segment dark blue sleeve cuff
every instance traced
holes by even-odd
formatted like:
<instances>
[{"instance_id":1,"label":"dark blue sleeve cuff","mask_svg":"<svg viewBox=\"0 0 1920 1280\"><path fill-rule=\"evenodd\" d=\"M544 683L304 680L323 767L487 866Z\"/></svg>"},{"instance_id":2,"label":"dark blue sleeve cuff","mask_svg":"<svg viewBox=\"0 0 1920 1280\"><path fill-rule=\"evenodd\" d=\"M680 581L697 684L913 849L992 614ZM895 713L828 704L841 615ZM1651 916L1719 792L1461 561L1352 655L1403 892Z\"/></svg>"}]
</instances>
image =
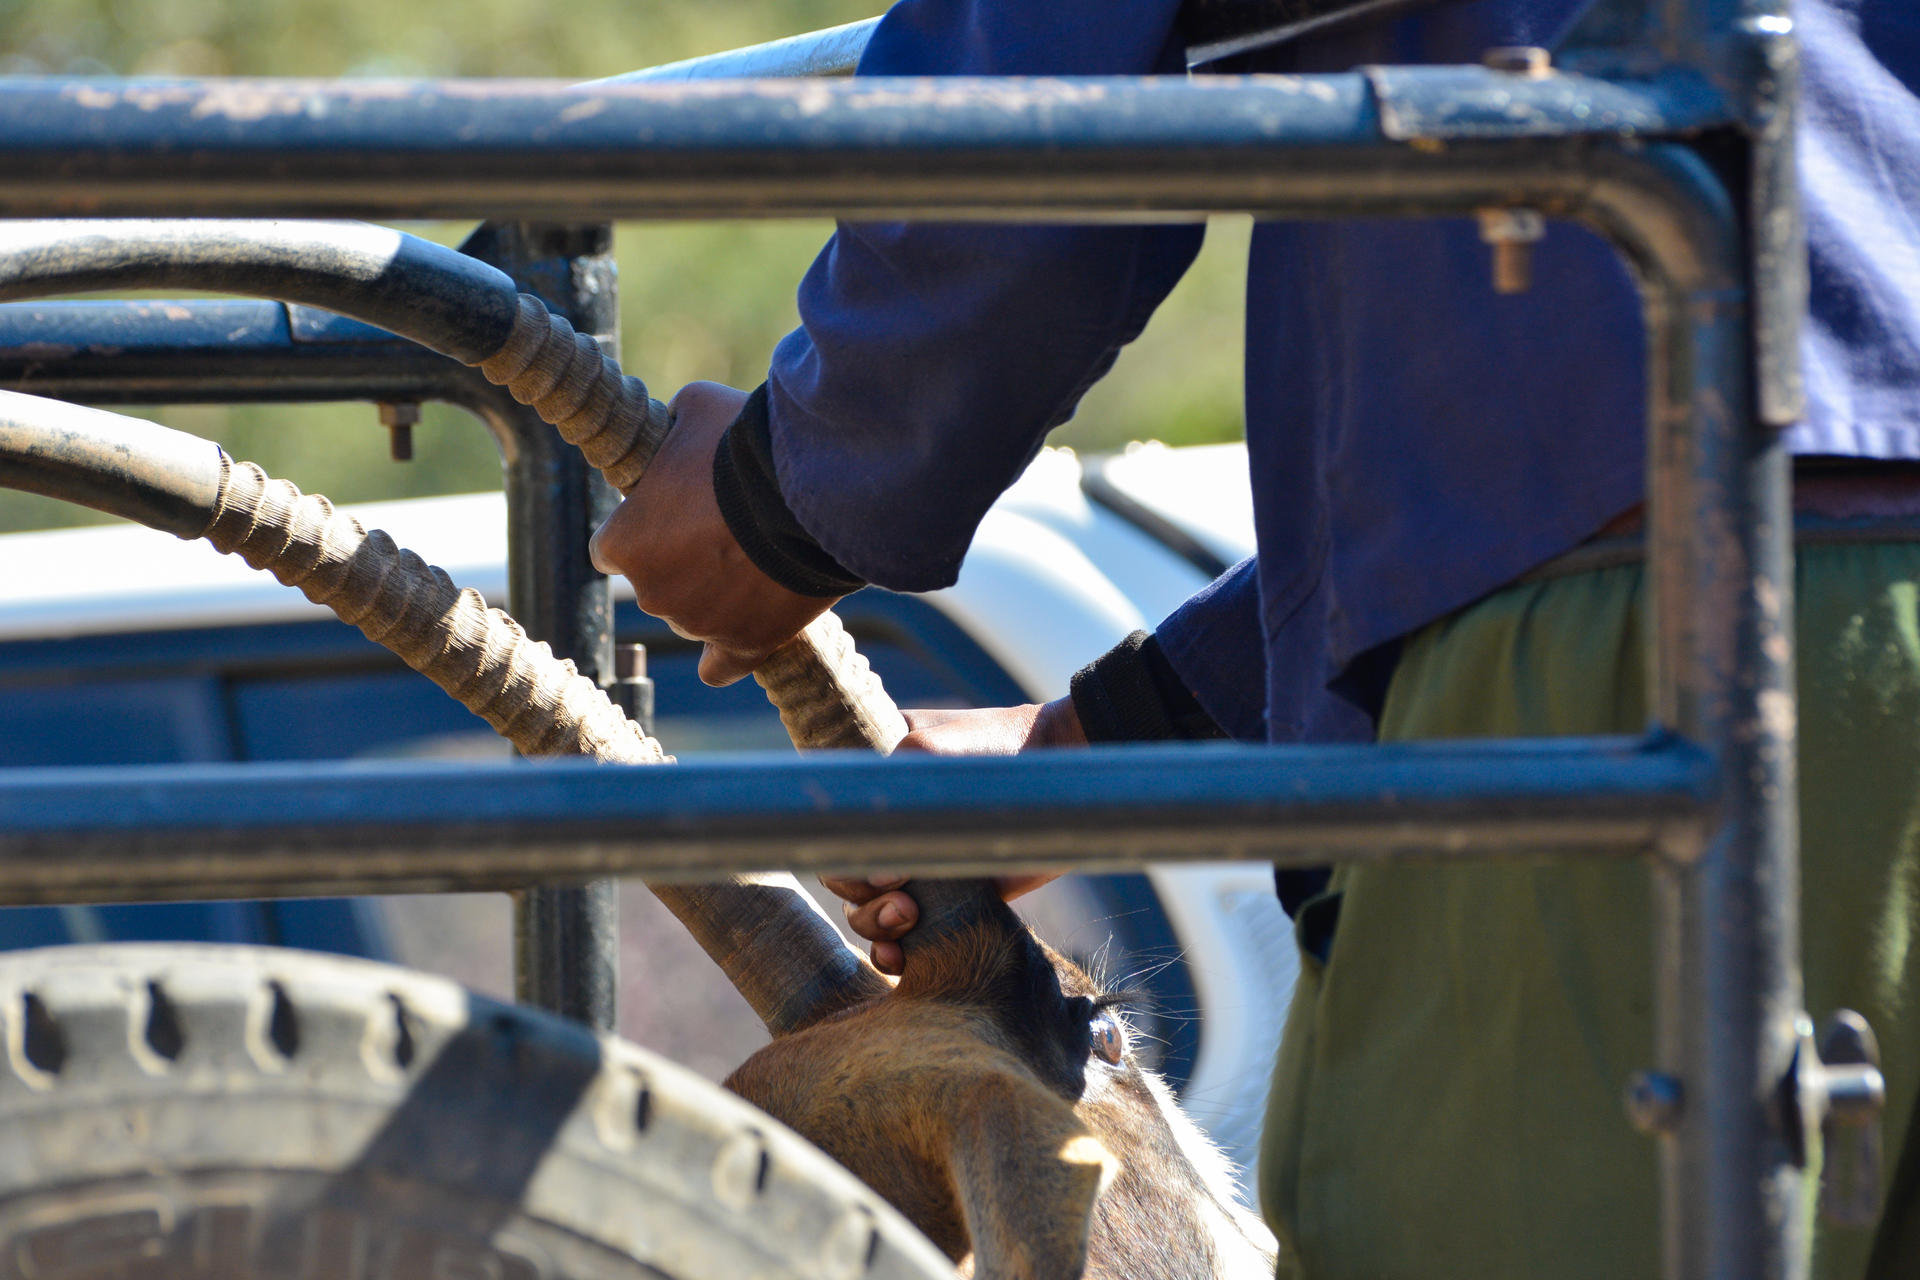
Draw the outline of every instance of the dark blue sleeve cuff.
<instances>
[{"instance_id":1,"label":"dark blue sleeve cuff","mask_svg":"<svg viewBox=\"0 0 1920 1280\"><path fill-rule=\"evenodd\" d=\"M1180 680L1153 637L1144 631L1137 631L1073 676L1070 695L1083 730L1089 742L1122 742L1219 739L1227 736Z\"/></svg>"},{"instance_id":2,"label":"dark blue sleeve cuff","mask_svg":"<svg viewBox=\"0 0 1920 1280\"><path fill-rule=\"evenodd\" d=\"M1183 604L1156 628L1156 642L1173 672L1204 710L1231 738L1244 742L1266 742L1266 645L1260 621L1256 560L1248 557Z\"/></svg>"},{"instance_id":3,"label":"dark blue sleeve cuff","mask_svg":"<svg viewBox=\"0 0 1920 1280\"><path fill-rule=\"evenodd\" d=\"M778 487L773 461L766 384L752 394L721 440L715 452L713 478L716 501L730 531L752 562L778 584L799 594L817 597L841 597L866 585L817 544L796 519Z\"/></svg>"}]
</instances>

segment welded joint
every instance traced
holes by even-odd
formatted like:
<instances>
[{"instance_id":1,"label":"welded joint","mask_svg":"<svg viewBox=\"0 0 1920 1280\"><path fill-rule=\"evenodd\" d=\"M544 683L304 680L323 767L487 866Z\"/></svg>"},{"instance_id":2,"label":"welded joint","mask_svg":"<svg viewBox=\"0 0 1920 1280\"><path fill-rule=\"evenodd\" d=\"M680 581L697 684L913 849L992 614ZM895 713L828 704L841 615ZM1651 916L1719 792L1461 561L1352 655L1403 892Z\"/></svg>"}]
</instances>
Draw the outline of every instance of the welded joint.
<instances>
[{"instance_id":1,"label":"welded joint","mask_svg":"<svg viewBox=\"0 0 1920 1280\"><path fill-rule=\"evenodd\" d=\"M1649 850L1657 865L1678 869L1691 868L1704 857L1719 821L1710 806L1704 805L1697 814L1660 823L1656 828Z\"/></svg>"},{"instance_id":2,"label":"welded joint","mask_svg":"<svg viewBox=\"0 0 1920 1280\"><path fill-rule=\"evenodd\" d=\"M1696 804L1688 811L1659 822L1655 827L1647 851L1652 857L1655 870L1686 872L1702 860L1722 823L1717 794L1717 781L1703 781L1695 794ZM1686 741L1682 736L1655 724L1649 728L1645 741L1650 749ZM1703 771L1703 778L1717 778L1709 763Z\"/></svg>"}]
</instances>

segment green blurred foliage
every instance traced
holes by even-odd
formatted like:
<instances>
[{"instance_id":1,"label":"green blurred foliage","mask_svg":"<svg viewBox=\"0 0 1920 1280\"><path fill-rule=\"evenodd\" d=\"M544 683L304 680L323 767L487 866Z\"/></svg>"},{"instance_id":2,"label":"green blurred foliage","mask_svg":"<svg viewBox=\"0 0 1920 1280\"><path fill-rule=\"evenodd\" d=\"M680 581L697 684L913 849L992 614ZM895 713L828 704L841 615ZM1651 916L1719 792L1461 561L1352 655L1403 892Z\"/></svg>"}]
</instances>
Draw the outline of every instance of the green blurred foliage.
<instances>
[{"instance_id":1,"label":"green blurred foliage","mask_svg":"<svg viewBox=\"0 0 1920 1280\"><path fill-rule=\"evenodd\" d=\"M565 5L516 0L417 0L410 4L355 0L0 0L0 74L596 77L854 20L879 10L881 0L640 0L571 0ZM664 396L686 381L706 378L751 387L761 379L773 343L796 323L792 289L832 228L821 222L621 225L616 239L623 315L623 362ZM1156 438L1178 443L1235 439L1240 435L1240 361L1247 222L1216 220L1201 258L1143 335L1053 439L1082 449L1112 448L1131 439ZM498 462L490 439L471 417L430 405L415 432L415 460L394 464L371 405L168 406L139 413L209 438L308 489L348 502L498 487ZM64 504L0 490L0 531L97 522L105 517ZM412 228L455 243L466 228Z\"/></svg>"}]
</instances>

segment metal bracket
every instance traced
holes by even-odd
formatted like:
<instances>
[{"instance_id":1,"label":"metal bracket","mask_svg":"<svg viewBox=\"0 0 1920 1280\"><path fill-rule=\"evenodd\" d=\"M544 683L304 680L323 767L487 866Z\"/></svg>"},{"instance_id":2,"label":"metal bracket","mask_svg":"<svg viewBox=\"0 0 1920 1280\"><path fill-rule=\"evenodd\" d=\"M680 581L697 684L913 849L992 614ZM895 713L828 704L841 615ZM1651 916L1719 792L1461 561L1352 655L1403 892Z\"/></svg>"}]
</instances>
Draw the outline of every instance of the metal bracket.
<instances>
[{"instance_id":1,"label":"metal bracket","mask_svg":"<svg viewBox=\"0 0 1920 1280\"><path fill-rule=\"evenodd\" d=\"M1824 1154L1820 1200L1821 1216L1838 1226L1869 1226L1877 1217L1882 1188L1883 1160L1880 1122L1885 1102L1885 1081L1879 1067L1878 1039L1861 1014L1843 1009L1834 1015L1820 1041L1819 1052L1826 1080L1827 1112L1821 1128Z\"/></svg>"},{"instance_id":2,"label":"metal bracket","mask_svg":"<svg viewBox=\"0 0 1920 1280\"><path fill-rule=\"evenodd\" d=\"M1882 1160L1880 1120L1885 1104L1885 1081L1880 1069L1877 1037L1861 1014L1844 1008L1832 1015L1816 1046L1811 1020L1803 1015L1796 1021L1797 1047L1779 1096L1786 1112L1784 1131L1796 1146L1795 1161L1805 1168L1816 1147L1823 1154L1819 1211L1828 1223L1849 1227L1867 1227L1876 1220L1881 1196Z\"/></svg>"}]
</instances>

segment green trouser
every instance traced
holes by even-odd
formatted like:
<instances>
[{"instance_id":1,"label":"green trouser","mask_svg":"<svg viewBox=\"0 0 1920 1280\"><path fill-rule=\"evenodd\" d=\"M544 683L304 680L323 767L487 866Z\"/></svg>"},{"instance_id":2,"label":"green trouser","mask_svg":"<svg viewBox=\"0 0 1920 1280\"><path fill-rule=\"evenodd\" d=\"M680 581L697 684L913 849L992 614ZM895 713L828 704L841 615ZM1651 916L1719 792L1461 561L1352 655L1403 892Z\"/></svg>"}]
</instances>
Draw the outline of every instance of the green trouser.
<instances>
[{"instance_id":1,"label":"green trouser","mask_svg":"<svg viewBox=\"0 0 1920 1280\"><path fill-rule=\"evenodd\" d=\"M1448 1278L1655 1277L1659 1272L1655 1144L1628 1127L1621 1101L1630 1072L1651 1065L1650 875L1642 863L1343 867L1297 920L1303 964L1275 1071L1260 1172L1263 1207L1283 1241L1282 1277ZM1797 573L1804 953L1808 1007L1818 1021L1839 1006L1861 1010L1879 1034L1888 1086L1884 1131L1888 1212L1878 1230L1818 1230L1814 1275L1824 1280L1920 1277L1920 1142L1907 1141L1920 1071L1920 948L1913 945L1920 896L1920 543L1802 546ZM1514 586L1412 637L1388 692L1383 739L1639 732L1645 722L1641 568L1628 566Z\"/></svg>"}]
</instances>

